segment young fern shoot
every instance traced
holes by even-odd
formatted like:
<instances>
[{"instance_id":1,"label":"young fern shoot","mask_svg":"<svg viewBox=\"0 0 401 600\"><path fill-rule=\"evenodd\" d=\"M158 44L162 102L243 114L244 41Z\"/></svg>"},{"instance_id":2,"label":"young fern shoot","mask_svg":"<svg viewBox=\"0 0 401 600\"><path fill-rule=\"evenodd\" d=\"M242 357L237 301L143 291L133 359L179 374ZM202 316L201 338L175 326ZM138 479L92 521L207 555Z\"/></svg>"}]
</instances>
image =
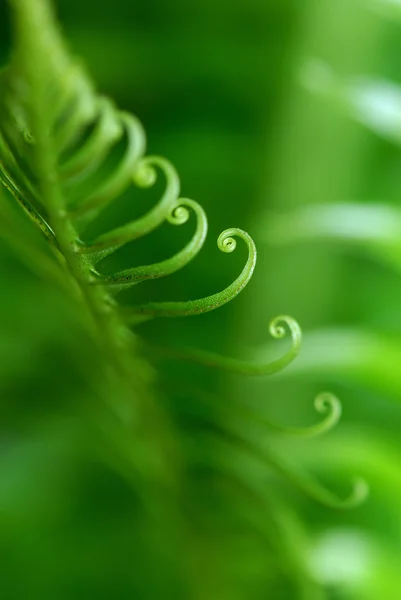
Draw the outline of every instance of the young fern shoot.
<instances>
[{"instance_id":1,"label":"young fern shoot","mask_svg":"<svg viewBox=\"0 0 401 600\"><path fill-rule=\"evenodd\" d=\"M14 25L15 45L10 66L0 76L0 179L32 221L46 237L60 261L60 271L67 269L91 318L93 330L122 389L135 391L144 413L149 412L149 395L145 389L147 385L138 367L137 339L130 328L137 323L157 317L178 317L202 314L216 309L231 301L247 286L255 269L257 254L254 242L248 233L239 228L228 228L220 234L217 244L220 251L231 254L236 248L236 238L240 238L248 248L248 257L241 273L226 289L203 298L181 302L154 302L137 306L120 306L116 298L117 293L147 280L168 276L189 264L202 248L207 234L207 219L204 211L195 200L180 197L180 181L176 169L168 160L158 156L146 156L146 137L143 127L136 117L119 110L112 101L98 94L80 63L69 56L56 25L49 0L9 0ZM191 240L175 255L162 261L111 273L102 273L101 261L125 245L149 234L166 221L174 225L182 225L188 221L191 211L196 217L196 228ZM160 350L175 356L244 375L259 376L275 374L288 365L298 356L301 340L300 327L290 316L278 316L270 324L270 333L276 339L284 337L287 327L291 334L292 346L284 356L270 363L258 364L203 351L166 349ZM88 233L89 227L106 207L110 207L131 185L146 189L154 185L160 176L164 179L164 191L158 203L143 216L91 239ZM330 413L321 423L304 431L292 430L297 435L315 435L326 431L338 421L342 409L336 398L325 395L316 400L317 411ZM149 443L159 445L159 456L166 454L158 432ZM319 491L314 495L334 505L332 497ZM160 409L156 403L151 414L161 422ZM296 482L297 478L287 469L279 467L283 474ZM111 154L118 149L119 161L115 167ZM267 461L278 466L271 456ZM164 471L161 465L159 473L162 479ZM357 493L355 498L360 500L363 494Z\"/></svg>"}]
</instances>

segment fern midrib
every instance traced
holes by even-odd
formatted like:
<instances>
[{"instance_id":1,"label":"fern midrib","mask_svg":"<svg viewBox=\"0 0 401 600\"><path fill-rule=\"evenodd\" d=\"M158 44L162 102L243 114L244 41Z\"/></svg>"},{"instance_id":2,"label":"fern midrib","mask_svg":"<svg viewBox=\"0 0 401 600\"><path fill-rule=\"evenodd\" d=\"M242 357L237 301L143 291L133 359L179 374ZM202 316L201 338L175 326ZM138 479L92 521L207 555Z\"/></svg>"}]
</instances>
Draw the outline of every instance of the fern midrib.
<instances>
[{"instance_id":1,"label":"fern midrib","mask_svg":"<svg viewBox=\"0 0 401 600\"><path fill-rule=\"evenodd\" d=\"M78 284L87 308L94 322L93 330L100 339L103 350L107 352L109 361L121 375L126 376L126 357L130 350L129 346L134 336L120 320L112 306L112 299L101 285L92 285L91 267L86 258L78 253L77 243L78 235L71 221L65 208L66 204L58 180L57 164L55 158L57 154L52 142L52 138L48 131L42 108L45 98L40 80L36 75L37 71L30 76L32 91L32 97L37 101L32 103L32 129L35 137L37 150L36 155L37 174L39 179L41 192L44 204L48 207L49 220L56 237L61 252L65 258L71 273ZM32 63L30 59L25 66L26 72L31 68ZM39 99L43 97L43 104Z\"/></svg>"},{"instance_id":2,"label":"fern midrib","mask_svg":"<svg viewBox=\"0 0 401 600\"><path fill-rule=\"evenodd\" d=\"M109 407L117 418L117 424L111 424L113 441L120 444L119 435L124 439L120 448L130 448L129 456L135 470L139 469L142 477L153 488L153 482L174 494L174 489L178 489L179 473L175 440L169 418L155 398L150 374L151 368L138 353L136 346L136 337L122 320L114 307L112 298L102 285L94 285L88 258L78 252L78 234L68 214L58 175L57 152L51 130L47 92L48 74L42 65L46 65L52 50L51 60L62 63L65 59L62 44L55 32L48 3L43 1L11 0L15 32L15 68L27 82L29 91L29 119L34 139L36 170L43 202L48 210L49 223L53 230L61 253L64 257L68 268L81 293L83 307L87 315L87 323L102 351L108 384L107 390ZM143 457L147 452L152 458L152 465L145 464Z\"/></svg>"}]
</instances>

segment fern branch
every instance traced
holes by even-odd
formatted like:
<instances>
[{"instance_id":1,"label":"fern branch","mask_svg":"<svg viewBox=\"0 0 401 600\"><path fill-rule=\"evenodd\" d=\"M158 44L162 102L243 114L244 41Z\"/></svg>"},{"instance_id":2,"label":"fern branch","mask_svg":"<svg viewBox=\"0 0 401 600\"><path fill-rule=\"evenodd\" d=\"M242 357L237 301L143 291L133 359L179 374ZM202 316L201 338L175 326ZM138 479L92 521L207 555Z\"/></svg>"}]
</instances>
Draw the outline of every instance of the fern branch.
<instances>
[{"instance_id":1,"label":"fern branch","mask_svg":"<svg viewBox=\"0 0 401 600\"><path fill-rule=\"evenodd\" d=\"M327 413L323 420L314 425L303 427L293 427L280 425L257 415L255 417L274 431L281 434L287 435L292 437L305 438L317 437L326 433L335 427L341 418L342 408L340 401L332 394L328 392L323 392L316 396L314 403L315 410L322 414Z\"/></svg>"},{"instance_id":2,"label":"fern branch","mask_svg":"<svg viewBox=\"0 0 401 600\"><path fill-rule=\"evenodd\" d=\"M272 320L269 325L269 331L273 338L278 339L282 339L286 334L286 330L283 325L286 325L291 335L292 344L290 349L280 358L267 363L259 363L225 356L208 351L194 348L179 348L151 345L152 350L156 351L161 355L166 357L188 361L229 372L249 376L265 376L272 375L281 371L287 367L298 355L301 347L302 335L301 329L296 321L287 315L279 315Z\"/></svg>"},{"instance_id":3,"label":"fern branch","mask_svg":"<svg viewBox=\"0 0 401 600\"><path fill-rule=\"evenodd\" d=\"M155 165L164 172L166 179L166 189L159 203L143 217L100 236L98 239L79 248L81 253L90 255L93 264L95 264L125 244L146 235L156 228L166 219L177 204L180 188L180 182L175 168L165 159L158 157L146 157L139 162L135 161L131 166L130 178L140 187L149 187L154 184L157 178ZM131 173L135 167L134 175Z\"/></svg>"},{"instance_id":4,"label":"fern branch","mask_svg":"<svg viewBox=\"0 0 401 600\"><path fill-rule=\"evenodd\" d=\"M16 82L22 82L26 95L17 97L23 117L23 129L31 134L34 141L30 146L31 154L41 200L46 207L48 220L73 279L77 282L92 331L102 349L111 379L109 392L114 403L110 404L115 416L108 424L110 440L115 440L123 453L120 458L125 462L128 456L132 467L137 474L150 502L154 502L155 490L159 485L173 493L177 479L177 465L170 459L175 445L167 417L152 397L149 379L149 369L135 351L137 339L126 327L114 309L112 298L103 286L92 286L93 275L87 258L78 252L79 236L76 228L67 210L67 201L60 181L57 158L59 154L55 133L52 128L51 109L54 104L54 97L63 81L63 73L68 71L69 62L63 51L62 45L54 28L49 3L44 0L11 0L13 11L16 41L16 48L10 76L15 88ZM148 431L147 440L142 439L138 429ZM149 479L152 470L153 482Z\"/></svg>"},{"instance_id":5,"label":"fern branch","mask_svg":"<svg viewBox=\"0 0 401 600\"><path fill-rule=\"evenodd\" d=\"M183 302L156 302L134 307L119 307L112 293L143 281L170 274L185 266L202 249L207 229L206 216L198 204L190 199L179 199L180 183L176 169L166 160L157 156L145 156L146 135L138 118L117 110L111 101L97 95L85 71L69 57L56 27L49 0L9 0L12 8L16 45L11 67L1 75L2 94L0 98L0 135L1 179L31 219L63 256L62 265L77 288L92 331L103 352L109 385L107 389L114 418L104 426L111 442L120 454L120 467L130 481L140 478L139 489L151 506L165 516L165 503L169 506L169 519L178 518L174 507L179 506L181 468L174 451L176 446L170 420L163 409L153 398L150 369L139 355L137 338L129 328L130 323L154 317L171 317L195 315L214 310L235 298L249 282L254 272L257 255L255 244L249 234L238 228L223 230L218 239L218 249L228 254L236 249L236 236L243 240L248 250L248 258L239 276L224 290L200 299ZM151 232L166 220L174 224L183 224L189 218L189 208L196 214L197 226L191 241L175 256L155 264L137 267L105 275L98 268L99 262L122 246ZM165 178L165 189L159 202L144 216L89 241L85 239L87 227L100 213L132 184L142 187L155 185L159 172ZM296 322L285 315L272 320L270 331L274 338L284 337L286 324L292 335L292 348L281 358L269 364L260 365L210 353L189 350L181 357L228 370L253 375L268 375L283 369L298 355L302 332ZM327 430L336 423L340 415L340 404L331 396L323 395L316 400L316 409L329 412L322 422L303 431L293 428L285 431L297 435L315 435ZM334 497L290 470L268 455L266 461L304 489L332 506L338 504ZM362 495L360 486L346 504L354 503ZM114 149L121 158L115 167L111 155Z\"/></svg>"},{"instance_id":6,"label":"fern branch","mask_svg":"<svg viewBox=\"0 0 401 600\"><path fill-rule=\"evenodd\" d=\"M256 264L256 258L257 254L255 245L251 237L245 231L235 228L224 230L220 235L217 244L219 249L223 252L230 253L234 251L236 247L236 242L233 236L237 236L243 239L248 247L248 259L241 273L234 282L221 292L197 300L182 302L171 302L149 303L141 306L124 308L120 310L127 322L136 322L144 316L147 318L156 317L174 317L195 315L209 312L218 308L229 302L238 295L247 284L251 278Z\"/></svg>"},{"instance_id":7,"label":"fern branch","mask_svg":"<svg viewBox=\"0 0 401 600\"><path fill-rule=\"evenodd\" d=\"M163 261L149 265L130 268L111 275L104 275L100 273L96 273L98 281L108 286L113 293L117 293L122 290L126 289L143 281L167 276L182 268L190 262L197 254L203 246L207 232L207 220L206 215L201 206L192 200L188 199L180 199L179 204L167 218L169 222L176 225L180 225L186 222L189 218L190 213L187 208L191 208L197 217L197 225L196 230L190 242L179 252L172 257Z\"/></svg>"},{"instance_id":8,"label":"fern branch","mask_svg":"<svg viewBox=\"0 0 401 600\"><path fill-rule=\"evenodd\" d=\"M269 447L257 440L251 439L241 431L237 432L235 427L230 430L230 435L237 442L245 447L249 452L271 468L312 499L329 508L340 509L350 509L358 506L365 501L369 493L369 489L366 481L362 478L355 478L352 483L352 488L350 493L344 498L340 498L326 488L309 474L294 468Z\"/></svg>"}]
</instances>

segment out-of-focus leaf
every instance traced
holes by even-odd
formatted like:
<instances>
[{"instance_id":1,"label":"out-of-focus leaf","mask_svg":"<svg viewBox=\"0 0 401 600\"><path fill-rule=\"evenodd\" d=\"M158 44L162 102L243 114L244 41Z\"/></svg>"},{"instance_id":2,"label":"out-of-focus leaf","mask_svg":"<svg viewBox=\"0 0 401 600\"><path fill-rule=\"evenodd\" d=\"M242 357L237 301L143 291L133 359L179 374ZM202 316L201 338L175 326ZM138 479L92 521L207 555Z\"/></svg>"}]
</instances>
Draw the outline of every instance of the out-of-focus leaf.
<instances>
[{"instance_id":1,"label":"out-of-focus leaf","mask_svg":"<svg viewBox=\"0 0 401 600\"><path fill-rule=\"evenodd\" d=\"M300 77L302 84L312 92L326 98L341 110L345 110L351 118L355 119L372 131L385 139L401 146L401 88L397 83L381 78L377 78L370 76L358 76L351 78L343 78L328 64L318 59L311 59L306 62L301 70Z\"/></svg>"},{"instance_id":2,"label":"out-of-focus leaf","mask_svg":"<svg viewBox=\"0 0 401 600\"><path fill-rule=\"evenodd\" d=\"M387 204L377 204L338 203L327 205L305 205L287 214L272 216L270 221L259 233L260 239L266 242L276 244L289 244L304 241L328 241L335 242L337 247L341 245L361 251L401 272L401 209Z\"/></svg>"},{"instance_id":3,"label":"out-of-focus leaf","mask_svg":"<svg viewBox=\"0 0 401 600\"><path fill-rule=\"evenodd\" d=\"M364 0L366 7L373 10L378 14L387 17L392 20L401 20L401 4L400 0Z\"/></svg>"}]
</instances>

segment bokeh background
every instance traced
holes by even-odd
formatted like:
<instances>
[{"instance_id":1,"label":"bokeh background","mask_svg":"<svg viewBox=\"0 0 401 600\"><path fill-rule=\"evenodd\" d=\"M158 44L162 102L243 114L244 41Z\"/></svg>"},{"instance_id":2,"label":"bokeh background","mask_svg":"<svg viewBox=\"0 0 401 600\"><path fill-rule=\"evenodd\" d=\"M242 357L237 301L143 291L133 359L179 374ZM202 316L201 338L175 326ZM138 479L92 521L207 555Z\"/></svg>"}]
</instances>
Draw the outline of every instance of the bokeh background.
<instances>
[{"instance_id":1,"label":"bokeh background","mask_svg":"<svg viewBox=\"0 0 401 600\"><path fill-rule=\"evenodd\" d=\"M119 106L138 115L147 130L149 152L169 157L180 173L183 195L200 201L209 216L209 239L199 256L182 271L164 280L147 283L131 295L136 299L195 299L222 289L241 270L246 251L239 248L234 255L219 255L215 239L227 227L243 227L254 237L259 253L254 279L235 301L215 312L198 317L142 324L136 331L147 340L168 345L190 345L240 357L278 356L287 344L269 339L268 321L278 313L295 316L305 333L301 357L280 376L249 381L178 361L150 358L157 375L159 397L174 413L211 405L225 416L246 403L260 415L293 427L314 423L313 397L321 390L331 389L343 402L343 417L336 429L318 440L295 440L266 431L270 445L298 471L310 473L340 497L348 495L354 475L365 476L372 491L363 506L346 512L326 509L280 477L244 461L242 471L255 470L264 498L263 510L203 473L197 474L187 502L198 532L200 599L398 600L400 596L401 524L401 444L398 437L401 425L401 208L401 156L401 3L397 0L163 0L132 1L58 0L57 9L72 51L82 57L102 93L114 98ZM139 535L130 489L112 468L86 454L81 414L96 410L90 376L97 369L96 353L83 332L78 315L59 291L30 270L29 257L13 246L9 225L3 220L0 245L0 532L0 594L5 600L35 598L63 599L193 598L183 590L175 570L183 557L168 552L168 540ZM167 225L128 249L136 264L160 260L180 248L190 235L191 223L177 229ZM0 57L4 63L9 53L10 35L6 3L2 0L0 16ZM44 252L43 244L22 220L23 235ZM188 434L202 444L204 428L198 423Z\"/></svg>"}]
</instances>

